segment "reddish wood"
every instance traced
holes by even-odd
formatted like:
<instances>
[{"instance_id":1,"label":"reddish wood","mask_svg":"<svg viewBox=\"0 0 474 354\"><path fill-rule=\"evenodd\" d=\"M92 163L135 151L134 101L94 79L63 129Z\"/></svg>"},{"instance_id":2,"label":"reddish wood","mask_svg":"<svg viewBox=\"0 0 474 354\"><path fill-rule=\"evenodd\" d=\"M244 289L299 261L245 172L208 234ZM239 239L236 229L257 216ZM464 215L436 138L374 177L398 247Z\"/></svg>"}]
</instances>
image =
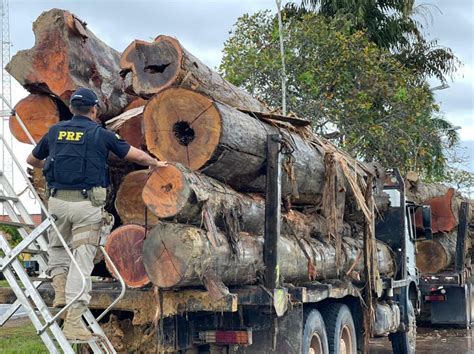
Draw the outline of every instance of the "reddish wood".
<instances>
[{"instance_id":1,"label":"reddish wood","mask_svg":"<svg viewBox=\"0 0 474 354\"><path fill-rule=\"evenodd\" d=\"M131 98L123 92L119 70L120 53L116 51L97 38L87 27L86 23L82 21L68 11L57 9L53 9L40 15L33 25L33 29L35 36L35 45L31 49L19 51L5 68L22 86L32 93L46 93L56 95L68 105L71 94L79 87L88 87L95 91L101 102L100 115L104 120L118 115L129 102Z\"/></svg>"},{"instance_id":2,"label":"reddish wood","mask_svg":"<svg viewBox=\"0 0 474 354\"><path fill-rule=\"evenodd\" d=\"M457 227L457 218L453 212L453 197L455 194L454 188L450 188L445 195L428 199L422 203L431 207L432 221L432 229L433 233L444 232L449 232L453 230ZM416 225L422 225L422 220L421 209L416 216Z\"/></svg>"},{"instance_id":3,"label":"reddish wood","mask_svg":"<svg viewBox=\"0 0 474 354\"><path fill-rule=\"evenodd\" d=\"M143 243L145 239L146 232L144 227L138 225L128 224L115 229L110 235L107 241L105 248L108 254L128 287L133 288L143 287L150 282L145 270L142 259L142 253ZM112 268L107 264L108 271L113 275Z\"/></svg>"},{"instance_id":4,"label":"reddish wood","mask_svg":"<svg viewBox=\"0 0 474 354\"><path fill-rule=\"evenodd\" d=\"M22 99L16 104L14 108L18 117L20 118L32 136L36 143L47 133L50 127L60 121L60 112L54 99L47 95L35 94L31 94ZM13 136L19 141L24 143L31 144L29 139L14 116L9 118L9 126Z\"/></svg>"},{"instance_id":5,"label":"reddish wood","mask_svg":"<svg viewBox=\"0 0 474 354\"><path fill-rule=\"evenodd\" d=\"M130 108L120 115L106 122L107 129L113 130L121 136L125 140L131 145L139 149L146 149L146 146L143 131L143 106L140 106L136 108Z\"/></svg>"},{"instance_id":6,"label":"reddish wood","mask_svg":"<svg viewBox=\"0 0 474 354\"><path fill-rule=\"evenodd\" d=\"M145 211L147 208L142 199L142 192L149 174L149 170L139 170L127 174L121 183L116 196L115 203L115 207L123 223L129 224L150 225L155 225L160 221L152 212L148 211L145 217Z\"/></svg>"}]
</instances>

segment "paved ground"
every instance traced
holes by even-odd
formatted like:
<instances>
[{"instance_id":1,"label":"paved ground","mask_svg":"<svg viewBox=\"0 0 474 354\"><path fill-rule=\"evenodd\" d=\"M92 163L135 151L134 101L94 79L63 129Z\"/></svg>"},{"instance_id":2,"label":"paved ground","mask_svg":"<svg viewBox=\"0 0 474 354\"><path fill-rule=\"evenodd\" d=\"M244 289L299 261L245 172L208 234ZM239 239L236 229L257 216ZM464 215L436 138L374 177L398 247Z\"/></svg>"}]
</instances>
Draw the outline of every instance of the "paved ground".
<instances>
[{"instance_id":1,"label":"paved ground","mask_svg":"<svg viewBox=\"0 0 474 354\"><path fill-rule=\"evenodd\" d=\"M417 345L417 354L466 354L470 353L474 354L474 330L435 328L418 328ZM371 354L388 354L392 353L391 345L387 338L380 338L371 342ZM12 321L11 325L22 325L23 321L18 318L25 315L24 311L20 310L14 317L17 321ZM9 305L4 305L0 304L0 317ZM25 318L24 321L28 322Z\"/></svg>"},{"instance_id":2,"label":"paved ground","mask_svg":"<svg viewBox=\"0 0 474 354\"><path fill-rule=\"evenodd\" d=\"M453 329L435 328L418 328L417 343L417 354L444 354L448 353L453 354L463 354L474 353L474 330ZM390 342L385 337L372 342L371 347L371 354L387 354L392 353Z\"/></svg>"}]
</instances>

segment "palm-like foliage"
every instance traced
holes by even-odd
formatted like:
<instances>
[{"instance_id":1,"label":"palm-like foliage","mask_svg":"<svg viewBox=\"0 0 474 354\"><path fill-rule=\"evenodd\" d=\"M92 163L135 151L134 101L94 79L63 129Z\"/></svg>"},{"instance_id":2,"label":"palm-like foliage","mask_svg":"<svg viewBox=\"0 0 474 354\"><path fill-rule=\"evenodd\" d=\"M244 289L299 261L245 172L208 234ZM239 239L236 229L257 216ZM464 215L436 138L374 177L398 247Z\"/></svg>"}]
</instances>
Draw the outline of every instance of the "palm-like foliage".
<instances>
[{"instance_id":1,"label":"palm-like foliage","mask_svg":"<svg viewBox=\"0 0 474 354\"><path fill-rule=\"evenodd\" d=\"M354 30L364 30L372 41L380 47L391 50L403 65L414 71L422 80L433 75L442 82L446 82L446 77L455 72L458 62L450 48L440 47L436 41L430 41L425 39L422 32L423 24L415 19L416 14L423 16L429 15L429 7L422 5L415 7L414 0L302 0L302 8L317 12L328 18L333 18L337 16L342 16L351 20Z\"/></svg>"}]
</instances>

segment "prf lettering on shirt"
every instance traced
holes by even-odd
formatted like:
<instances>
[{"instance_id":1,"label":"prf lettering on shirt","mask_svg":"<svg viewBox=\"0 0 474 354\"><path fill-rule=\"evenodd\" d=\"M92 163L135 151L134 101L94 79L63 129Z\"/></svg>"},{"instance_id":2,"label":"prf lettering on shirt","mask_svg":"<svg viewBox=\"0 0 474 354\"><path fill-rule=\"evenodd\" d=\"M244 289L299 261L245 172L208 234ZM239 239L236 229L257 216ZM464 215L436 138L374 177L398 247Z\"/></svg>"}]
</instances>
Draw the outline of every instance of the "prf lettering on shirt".
<instances>
[{"instance_id":1,"label":"prf lettering on shirt","mask_svg":"<svg viewBox=\"0 0 474 354\"><path fill-rule=\"evenodd\" d=\"M59 131L57 140L60 141L65 141L63 140L70 141L80 141L84 135L84 132L63 131Z\"/></svg>"}]
</instances>

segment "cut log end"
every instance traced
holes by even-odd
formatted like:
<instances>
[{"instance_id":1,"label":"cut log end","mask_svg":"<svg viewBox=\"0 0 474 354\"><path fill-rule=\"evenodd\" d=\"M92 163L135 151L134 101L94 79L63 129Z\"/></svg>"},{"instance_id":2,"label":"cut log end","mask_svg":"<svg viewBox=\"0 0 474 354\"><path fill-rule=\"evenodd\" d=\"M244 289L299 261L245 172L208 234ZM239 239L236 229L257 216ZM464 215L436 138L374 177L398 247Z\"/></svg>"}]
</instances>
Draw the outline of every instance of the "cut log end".
<instances>
[{"instance_id":1,"label":"cut log end","mask_svg":"<svg viewBox=\"0 0 474 354\"><path fill-rule=\"evenodd\" d=\"M15 105L15 109L17 116L21 118L24 124L32 136L36 143L47 133L50 127L60 121L60 112L54 99L47 95L31 94L30 95L22 99ZM13 136L20 142L31 144L29 139L14 116L11 116L9 122L9 126Z\"/></svg>"},{"instance_id":2,"label":"cut log end","mask_svg":"<svg viewBox=\"0 0 474 354\"><path fill-rule=\"evenodd\" d=\"M149 97L172 85L180 73L182 56L182 49L179 43L176 39L166 36L160 36L150 43L145 41L135 40L126 48L121 57L120 64L123 75L131 71L133 75L132 83L134 92L139 96L145 97Z\"/></svg>"},{"instance_id":3,"label":"cut log end","mask_svg":"<svg viewBox=\"0 0 474 354\"><path fill-rule=\"evenodd\" d=\"M154 225L158 223L157 217L150 212L146 213L146 218L145 215L146 206L144 203L142 197L142 192L148 177L148 170L139 170L127 174L121 183L115 201L115 207L123 223L130 223L143 225L147 224L150 225Z\"/></svg>"},{"instance_id":4,"label":"cut log end","mask_svg":"<svg viewBox=\"0 0 474 354\"><path fill-rule=\"evenodd\" d=\"M437 273L446 269L450 262L449 257L446 252L446 249L442 245L442 244L434 240L425 240L417 243L417 256L416 260L417 266L419 270L422 274L432 274Z\"/></svg>"},{"instance_id":5,"label":"cut log end","mask_svg":"<svg viewBox=\"0 0 474 354\"><path fill-rule=\"evenodd\" d=\"M150 281L145 270L142 259L142 253L143 243L145 239L145 228L138 225L129 224L120 227L114 230L110 235L107 241L105 248L108 254L128 287L135 288L146 286ZM107 265L108 270L114 274L109 263Z\"/></svg>"},{"instance_id":6,"label":"cut log end","mask_svg":"<svg viewBox=\"0 0 474 354\"><path fill-rule=\"evenodd\" d=\"M142 197L144 202L153 213L160 218L166 218L173 217L179 213L182 208L186 206L189 194L189 189L185 183L183 174L176 166L171 165L155 169L148 179L143 189Z\"/></svg>"},{"instance_id":7,"label":"cut log end","mask_svg":"<svg viewBox=\"0 0 474 354\"><path fill-rule=\"evenodd\" d=\"M153 97L146 106L144 114L145 138L148 149L161 160L170 161L178 161L192 170L196 170L204 166L212 157L218 145L222 129L220 115L212 100L204 95L184 88L171 88Z\"/></svg>"},{"instance_id":8,"label":"cut log end","mask_svg":"<svg viewBox=\"0 0 474 354\"><path fill-rule=\"evenodd\" d=\"M177 244L174 238L174 233L179 232L181 240L186 239L192 239L196 240L202 238L200 234L201 230L196 228L189 228L184 225L172 224L171 226L166 224L160 224L153 229L145 241L143 249L143 262L150 281L161 288L172 288L178 286L184 280L187 268L192 259L193 251L188 244L184 243ZM179 252L176 251L178 246Z\"/></svg>"}]
</instances>

